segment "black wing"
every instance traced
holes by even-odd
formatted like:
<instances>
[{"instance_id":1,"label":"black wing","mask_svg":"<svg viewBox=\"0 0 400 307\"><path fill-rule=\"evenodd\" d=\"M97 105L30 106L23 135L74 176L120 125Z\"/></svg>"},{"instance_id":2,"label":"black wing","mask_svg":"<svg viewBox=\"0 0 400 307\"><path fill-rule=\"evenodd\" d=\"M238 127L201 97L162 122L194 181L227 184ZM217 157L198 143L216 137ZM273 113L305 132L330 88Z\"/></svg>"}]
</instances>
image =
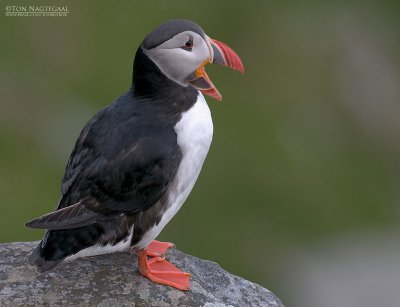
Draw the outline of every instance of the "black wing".
<instances>
[{"instance_id":1,"label":"black wing","mask_svg":"<svg viewBox=\"0 0 400 307\"><path fill-rule=\"evenodd\" d=\"M114 217L122 213L128 213L133 214L147 209L157 202L167 190L169 185L175 176L180 163L182 154L178 145L173 122L165 116L157 118L154 113L136 108L128 107L122 103L112 105L102 110L86 125L76 143L68 163L62 184L62 197L56 211L27 223L27 227L49 229L66 229L80 227L91 224L97 221Z\"/></svg>"},{"instance_id":2,"label":"black wing","mask_svg":"<svg viewBox=\"0 0 400 307\"><path fill-rule=\"evenodd\" d=\"M26 226L33 228L44 228L54 230L69 228L76 228L94 223L96 222L99 217L97 213L89 209L80 202L75 204L68 207L63 208L54 212L41 216L41 217L27 223L26 222Z\"/></svg>"}]
</instances>

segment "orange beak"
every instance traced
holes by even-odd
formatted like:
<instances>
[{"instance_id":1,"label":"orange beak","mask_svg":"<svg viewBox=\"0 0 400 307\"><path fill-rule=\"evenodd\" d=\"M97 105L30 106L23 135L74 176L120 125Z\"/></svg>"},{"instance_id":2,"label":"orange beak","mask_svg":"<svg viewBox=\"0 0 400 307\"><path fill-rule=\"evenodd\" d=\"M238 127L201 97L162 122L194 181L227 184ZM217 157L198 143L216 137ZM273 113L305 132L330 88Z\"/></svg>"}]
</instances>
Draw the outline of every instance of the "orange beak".
<instances>
[{"instance_id":1,"label":"orange beak","mask_svg":"<svg viewBox=\"0 0 400 307\"><path fill-rule=\"evenodd\" d=\"M203 93L212 97L220 101L222 100L222 96L216 88L211 81L204 68L206 64L211 63L215 63L223 65L232 69L240 71L242 73L244 73L244 67L242 62L239 56L229 47L225 44L216 40L206 37L206 41L209 47L210 51L210 58L202 63L196 70L194 74L196 78L190 82L191 85L199 90Z\"/></svg>"}]
</instances>

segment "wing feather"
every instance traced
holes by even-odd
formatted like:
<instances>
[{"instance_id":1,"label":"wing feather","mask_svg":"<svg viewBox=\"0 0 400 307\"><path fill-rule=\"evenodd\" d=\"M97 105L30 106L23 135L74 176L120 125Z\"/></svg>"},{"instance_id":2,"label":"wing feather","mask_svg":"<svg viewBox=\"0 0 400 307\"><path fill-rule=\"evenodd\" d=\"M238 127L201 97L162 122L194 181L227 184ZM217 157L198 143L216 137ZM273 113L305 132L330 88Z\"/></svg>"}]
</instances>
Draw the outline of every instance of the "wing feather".
<instances>
[{"instance_id":1,"label":"wing feather","mask_svg":"<svg viewBox=\"0 0 400 307\"><path fill-rule=\"evenodd\" d=\"M122 96L122 100L103 109L90 120L81 133L70 156L62 183L62 196L55 212L44 215L27 223L27 227L53 230L70 229L77 228L93 224L98 221L111 219L122 214L136 214L149 208L156 203L164 194L175 176L182 157L182 153L177 143L177 136L171 121L167 116L155 117L156 113L143 105L137 106L131 101L127 104Z\"/></svg>"},{"instance_id":2,"label":"wing feather","mask_svg":"<svg viewBox=\"0 0 400 307\"><path fill-rule=\"evenodd\" d=\"M46 214L40 217L30 221L26 223L26 226L32 228L45 229L54 230L65 229L69 229L76 228L89 225L95 223L100 217L99 213L93 211L89 209L84 205L79 202L78 203L51 213Z\"/></svg>"}]
</instances>

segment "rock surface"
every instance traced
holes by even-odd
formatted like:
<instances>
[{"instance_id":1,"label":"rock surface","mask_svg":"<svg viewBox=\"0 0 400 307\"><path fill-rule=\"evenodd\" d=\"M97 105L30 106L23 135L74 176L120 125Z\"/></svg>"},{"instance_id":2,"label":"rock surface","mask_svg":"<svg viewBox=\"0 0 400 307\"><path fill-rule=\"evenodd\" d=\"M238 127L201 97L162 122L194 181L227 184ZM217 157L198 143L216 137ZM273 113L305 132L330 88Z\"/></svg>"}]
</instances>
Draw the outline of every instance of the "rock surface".
<instances>
[{"instance_id":1,"label":"rock surface","mask_svg":"<svg viewBox=\"0 0 400 307\"><path fill-rule=\"evenodd\" d=\"M283 306L279 299L268 290L254 283L228 273L215 263L197 258L172 249L167 252L167 259L183 270L191 273L191 289L185 292L177 290L167 286L155 284L138 274L136 264L136 256L129 253L120 253L75 260L70 262L62 263L51 271L39 274L34 267L28 265L27 256L38 242L25 242L21 243L0 244L0 306L31 305L80 305L113 306L256 306Z\"/></svg>"}]
</instances>

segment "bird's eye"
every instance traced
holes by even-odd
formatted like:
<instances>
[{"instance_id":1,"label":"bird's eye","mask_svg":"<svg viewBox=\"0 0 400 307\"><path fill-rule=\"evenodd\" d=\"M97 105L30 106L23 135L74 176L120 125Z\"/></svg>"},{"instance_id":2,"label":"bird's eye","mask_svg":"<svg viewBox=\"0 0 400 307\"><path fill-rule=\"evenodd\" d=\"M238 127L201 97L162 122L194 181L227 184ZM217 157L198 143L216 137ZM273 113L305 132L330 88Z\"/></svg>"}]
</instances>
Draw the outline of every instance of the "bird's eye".
<instances>
[{"instance_id":1,"label":"bird's eye","mask_svg":"<svg viewBox=\"0 0 400 307\"><path fill-rule=\"evenodd\" d=\"M188 51L192 51L193 46L193 42L192 38L189 38L186 42L184 46L180 47L183 49Z\"/></svg>"}]
</instances>

